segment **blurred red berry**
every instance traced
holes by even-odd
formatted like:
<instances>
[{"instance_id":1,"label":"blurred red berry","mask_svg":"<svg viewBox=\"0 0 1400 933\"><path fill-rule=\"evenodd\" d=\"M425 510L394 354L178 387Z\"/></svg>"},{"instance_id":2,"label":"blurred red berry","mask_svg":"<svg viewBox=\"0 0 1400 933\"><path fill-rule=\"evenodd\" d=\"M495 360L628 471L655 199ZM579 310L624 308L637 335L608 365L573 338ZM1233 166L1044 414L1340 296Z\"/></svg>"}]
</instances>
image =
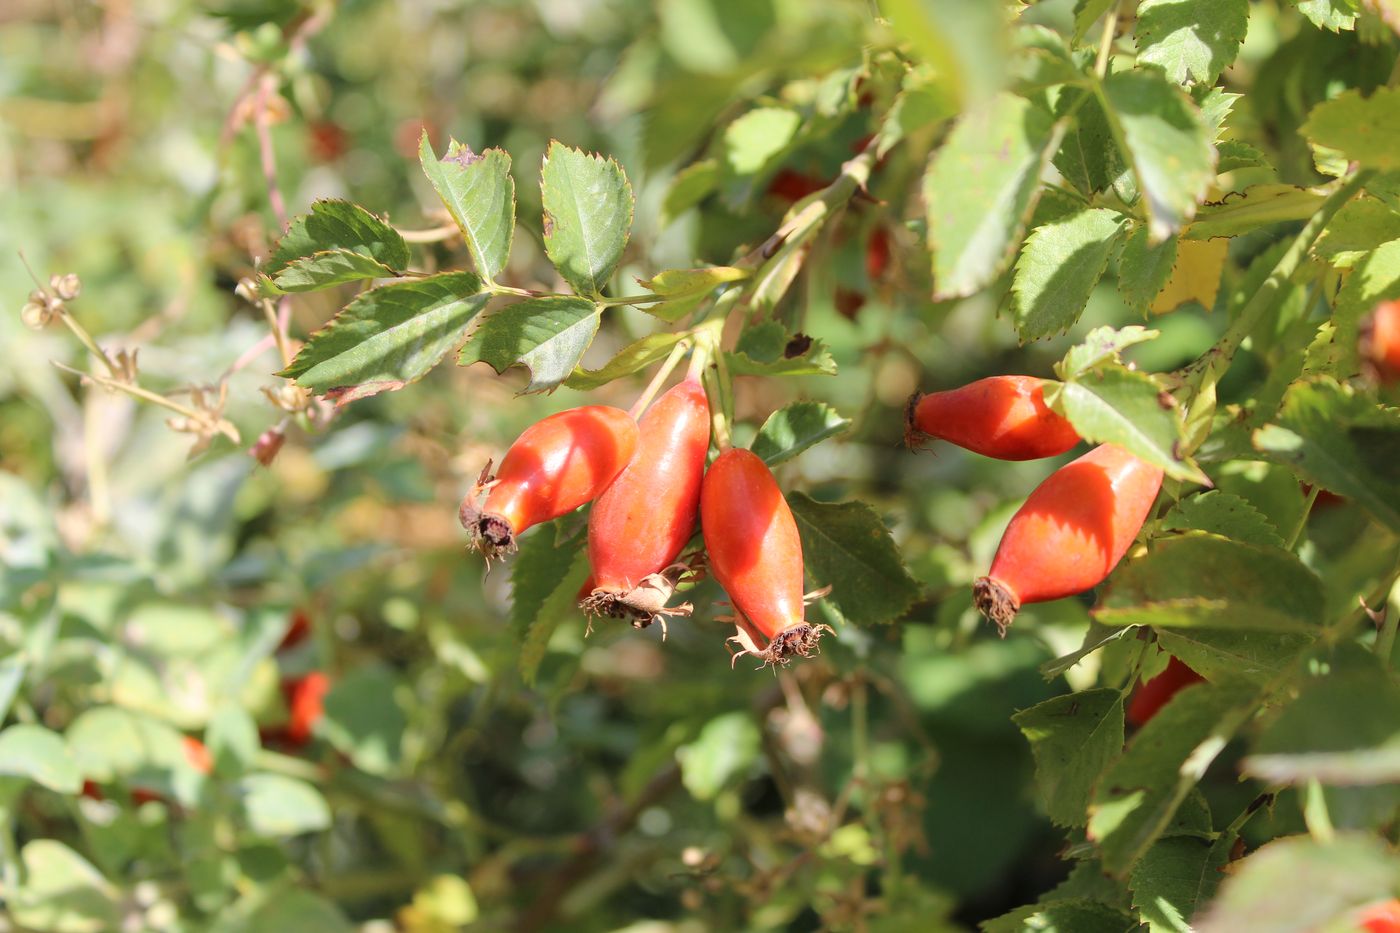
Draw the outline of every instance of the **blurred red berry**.
<instances>
[{"instance_id":1,"label":"blurred red berry","mask_svg":"<svg viewBox=\"0 0 1400 933\"><path fill-rule=\"evenodd\" d=\"M1180 690L1193 684L1204 682L1204 678L1177 658L1171 657L1165 670L1137 687L1125 712L1125 719L1129 724L1140 727L1147 722Z\"/></svg>"}]
</instances>

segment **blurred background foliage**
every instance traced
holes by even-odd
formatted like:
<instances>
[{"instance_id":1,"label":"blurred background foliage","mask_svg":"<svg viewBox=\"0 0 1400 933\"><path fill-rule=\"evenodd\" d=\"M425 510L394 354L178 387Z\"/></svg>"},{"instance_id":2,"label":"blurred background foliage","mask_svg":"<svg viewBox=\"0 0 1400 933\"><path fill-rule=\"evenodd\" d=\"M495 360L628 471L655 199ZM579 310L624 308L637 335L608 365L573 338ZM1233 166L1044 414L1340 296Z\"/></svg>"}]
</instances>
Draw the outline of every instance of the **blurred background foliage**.
<instances>
[{"instance_id":1,"label":"blurred background foliage","mask_svg":"<svg viewBox=\"0 0 1400 933\"><path fill-rule=\"evenodd\" d=\"M0 317L0 715L67 735L70 762L33 774L50 750L0 746L0 857L14 926L42 930L517 929L527 930L959 929L1033 899L1061 879L1060 837L1032 802L1030 751L1008 716L1068 688L1036 668L1080 644L1086 601L1027 607L1008 641L991 640L972 609L968 583L987 565L1005 521L1048 466L992 462L943 444L933 456L901 450L901 411L907 395L1008 371L1040 375L1091 327L1136 320L1107 280L1071 334L1023 347L997 311L1006 284L962 302L932 303L917 184L936 133L920 131L890 153L863 197L824 235L781 313L827 343L841 371L833 377L740 380L739 419L749 425L798 396L828 401L856 424L783 468L782 484L825 500L861 497L883 513L924 595L895 627L842 631L818 659L777 678L727 664L712 585L695 591L696 619L640 634L572 619L555 632L534 686L521 684L506 574L465 553L455 505L484 462L540 415L588 400L628 406L639 384L518 398L522 374L443 366L407 390L358 402L313 430L293 429L279 457L260 468L246 448L281 417L264 396L277 366L259 310L233 293L278 232L263 165L269 154L290 213L323 196L349 197L412 231L445 221L415 161L419 133L512 154L522 220L506 281L526 288L556 284L539 242L537 166L550 138L617 157L639 196L620 283L699 260L723 264L773 231L801 186L830 179L890 106L880 56L899 41L861 0L362 0L306 5L288 0L10 0L0 8L0 292L16 311L38 275L77 272L84 288L71 311L107 348L139 348L143 382L169 393L222 381L241 445L221 440L195 459L159 408L86 386L51 364L91 365L67 330L26 331L17 312ZM1237 181L1319 182L1297 129L1310 107L1346 87L1375 87L1391 72L1395 39L1378 28L1345 37L1316 28L1290 5L1254 4L1247 41L1224 85L1249 92L1227 132L1264 150L1278 169L1242 169ZM703 159L744 157L725 129L753 107L781 103L815 115L844 68L866 75L875 97L821 118L741 184L687 206L676 173ZM1166 318L1135 359L1152 372L1181 365L1214 342L1236 282L1279 236L1273 231L1233 239L1223 286ZM1257 464L1218 479L1282 523L1304 503L1291 475ZM1317 517L1306 559L1321 570L1349 566L1364 517L1344 505ZM290 686L312 671L329 675L329 693L305 743L288 737ZM640 311L617 309L585 362L593 366L653 325ZM251 90L265 67L280 76L268 105L273 151L264 155L250 124ZM295 299L292 333L305 336L339 306L326 292ZM1071 673L1085 683L1128 676L1116 646ZM1045 0L1021 15L1069 32L1073 0ZM180 734L199 736L214 758L210 774L180 753ZM429 263L462 264L460 242L430 247ZM1243 805L1228 775L1208 792ZM877 230L889 259L870 265ZM298 612L310 635L287 636Z\"/></svg>"}]
</instances>

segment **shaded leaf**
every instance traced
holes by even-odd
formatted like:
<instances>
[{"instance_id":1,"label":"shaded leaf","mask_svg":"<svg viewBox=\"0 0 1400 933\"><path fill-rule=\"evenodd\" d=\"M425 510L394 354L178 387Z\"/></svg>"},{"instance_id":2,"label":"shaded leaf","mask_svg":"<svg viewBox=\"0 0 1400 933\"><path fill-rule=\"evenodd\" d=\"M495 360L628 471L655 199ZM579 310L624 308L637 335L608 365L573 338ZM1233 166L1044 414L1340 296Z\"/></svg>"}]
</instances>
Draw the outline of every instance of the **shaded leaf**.
<instances>
[{"instance_id":1,"label":"shaded leaf","mask_svg":"<svg viewBox=\"0 0 1400 933\"><path fill-rule=\"evenodd\" d=\"M1125 912L1096 901L1085 899L1064 899L1022 907L1002 916L982 922L979 928L986 933L1024 933L1031 930L1040 933L1129 933L1137 927L1137 922Z\"/></svg>"},{"instance_id":2,"label":"shaded leaf","mask_svg":"<svg viewBox=\"0 0 1400 933\"><path fill-rule=\"evenodd\" d=\"M509 153L497 148L491 148L478 155L467 146L452 140L443 159L437 159L425 129L420 140L419 159L424 172L460 230L478 272L490 284L506 265L512 245L515 221L515 192Z\"/></svg>"},{"instance_id":3,"label":"shaded leaf","mask_svg":"<svg viewBox=\"0 0 1400 933\"><path fill-rule=\"evenodd\" d=\"M582 296L597 296L605 287L622 255L630 233L634 201L631 187L620 165L613 160L587 154L552 140L545 154L541 179L545 248L551 262L573 289Z\"/></svg>"},{"instance_id":4,"label":"shaded leaf","mask_svg":"<svg viewBox=\"0 0 1400 933\"><path fill-rule=\"evenodd\" d=\"M549 641L559 624L566 619L580 615L577 603L578 592L585 583L590 573L587 549L578 541L568 549L570 560L562 577L556 577L553 588L538 604L538 609L527 622L527 626L520 650L518 668L525 686L533 686L541 663L546 653Z\"/></svg>"},{"instance_id":5,"label":"shaded leaf","mask_svg":"<svg viewBox=\"0 0 1400 933\"><path fill-rule=\"evenodd\" d=\"M1147 226L1139 224L1134 227L1126 242L1119 261L1118 289L1125 303L1134 310L1145 311L1168 282L1176 262L1178 241L1175 237L1170 237L1155 245L1151 243Z\"/></svg>"},{"instance_id":6,"label":"shaded leaf","mask_svg":"<svg viewBox=\"0 0 1400 933\"><path fill-rule=\"evenodd\" d=\"M1003 92L982 108L966 113L931 160L923 179L936 297L946 298L971 295L992 281L1010 261L1038 197L1040 173L1058 142L1051 113L1020 97Z\"/></svg>"},{"instance_id":7,"label":"shaded leaf","mask_svg":"<svg viewBox=\"0 0 1400 933\"><path fill-rule=\"evenodd\" d=\"M1218 142L1216 147L1218 155L1217 172L1222 174L1244 168L1267 167L1269 163L1264 153L1253 145L1240 140L1229 139Z\"/></svg>"},{"instance_id":8,"label":"shaded leaf","mask_svg":"<svg viewBox=\"0 0 1400 933\"><path fill-rule=\"evenodd\" d=\"M385 391L396 390L422 377L452 349L462 343L469 323L490 297L481 291L482 281L472 273L453 272L385 286L361 294L321 329L313 333L291 364L279 374L316 393L335 397L340 404Z\"/></svg>"},{"instance_id":9,"label":"shaded leaf","mask_svg":"<svg viewBox=\"0 0 1400 933\"><path fill-rule=\"evenodd\" d=\"M957 105L946 84L927 66L916 66L905 75L900 92L895 98L880 125L876 154L881 159L911 134L935 125L957 115Z\"/></svg>"},{"instance_id":10,"label":"shaded leaf","mask_svg":"<svg viewBox=\"0 0 1400 933\"><path fill-rule=\"evenodd\" d=\"M1046 814L1060 826L1085 826L1094 786L1104 769L1122 751L1124 736L1123 695L1115 689L1096 689L1053 698L1013 715L1012 719L1030 744L1036 765L1036 793Z\"/></svg>"},{"instance_id":11,"label":"shaded leaf","mask_svg":"<svg viewBox=\"0 0 1400 933\"><path fill-rule=\"evenodd\" d=\"M801 537L807 576L814 587L832 586L827 598L838 607L845 618L858 625L871 625L889 622L903 614L919 595L919 586L907 571L885 525L871 507L861 502L821 503L799 492L787 497Z\"/></svg>"},{"instance_id":12,"label":"shaded leaf","mask_svg":"<svg viewBox=\"0 0 1400 933\"><path fill-rule=\"evenodd\" d=\"M1017 263L1012 289L1016 328L1022 341L1048 337L1067 330L1078 320L1124 229L1122 216L1108 209L1090 209L1037 228L1027 240Z\"/></svg>"},{"instance_id":13,"label":"shaded leaf","mask_svg":"<svg viewBox=\"0 0 1400 933\"><path fill-rule=\"evenodd\" d=\"M402 758L401 743L408 723L406 714L396 695L399 680L388 670L378 666L360 666L336 679L324 699L324 714L316 729L330 744L349 757L356 767L371 774L384 775L394 771Z\"/></svg>"},{"instance_id":14,"label":"shaded leaf","mask_svg":"<svg viewBox=\"0 0 1400 933\"><path fill-rule=\"evenodd\" d=\"M1400 408L1385 408L1337 382L1321 378L1314 381L1296 383L1289 387L1275 421L1253 432L1253 446L1275 462L1293 467L1310 483L1356 501L1392 530L1400 531Z\"/></svg>"},{"instance_id":15,"label":"shaded leaf","mask_svg":"<svg viewBox=\"0 0 1400 933\"><path fill-rule=\"evenodd\" d=\"M851 421L829 406L818 402L803 401L793 403L773 413L767 418L750 446L751 450L765 461L770 467L786 461L824 440L842 433L849 429Z\"/></svg>"},{"instance_id":16,"label":"shaded leaf","mask_svg":"<svg viewBox=\"0 0 1400 933\"><path fill-rule=\"evenodd\" d=\"M800 334L789 335L785 328L776 321L768 321L748 328L742 334L733 352L726 352L725 359L731 375L775 376L784 375L831 375L836 373L836 365L823 341Z\"/></svg>"},{"instance_id":17,"label":"shaded leaf","mask_svg":"<svg viewBox=\"0 0 1400 933\"><path fill-rule=\"evenodd\" d=\"M663 223L670 223L682 214L698 205L718 188L720 177L720 169L717 160L709 159L694 163L677 172L667 189L662 205L661 214Z\"/></svg>"},{"instance_id":18,"label":"shaded leaf","mask_svg":"<svg viewBox=\"0 0 1400 933\"><path fill-rule=\"evenodd\" d=\"M1382 841L1368 834L1343 834L1328 843L1318 842L1307 836L1290 836L1269 841L1235 864L1217 897L1195 926L1200 933L1236 933L1241 930L1267 930L1271 933L1307 933L1361 904L1392 898L1400 884L1400 862Z\"/></svg>"},{"instance_id":19,"label":"shaded leaf","mask_svg":"<svg viewBox=\"0 0 1400 933\"><path fill-rule=\"evenodd\" d=\"M1354 29L1359 11L1356 0L1293 0L1294 6L1317 27L1334 32Z\"/></svg>"},{"instance_id":20,"label":"shaded leaf","mask_svg":"<svg viewBox=\"0 0 1400 933\"><path fill-rule=\"evenodd\" d=\"M1263 684L1293 662L1300 652L1311 647L1316 637L1312 633L1200 627L1185 628L1160 628L1156 630L1158 645L1213 683L1236 678L1258 684Z\"/></svg>"},{"instance_id":21,"label":"shaded leaf","mask_svg":"<svg viewBox=\"0 0 1400 933\"><path fill-rule=\"evenodd\" d=\"M1223 871L1229 860L1229 846L1185 835L1161 839L1147 850L1133 870L1130 881L1134 905L1152 933L1191 933L1191 919L1213 896L1224 876Z\"/></svg>"},{"instance_id":22,"label":"shaded leaf","mask_svg":"<svg viewBox=\"0 0 1400 933\"><path fill-rule=\"evenodd\" d=\"M1091 612L1097 621L1111 625L1144 624L1172 627L1242 628L1302 632L1315 631L1325 622L1323 582L1293 554L1281 549L1236 541L1204 532L1194 531L1156 539L1146 554L1125 562L1117 569L1100 604Z\"/></svg>"},{"instance_id":23,"label":"shaded leaf","mask_svg":"<svg viewBox=\"0 0 1400 933\"><path fill-rule=\"evenodd\" d=\"M1218 490L1210 490L1181 500L1162 518L1162 529L1167 530L1195 530L1204 531L1243 542L1279 548L1285 545L1279 532L1266 516L1244 498Z\"/></svg>"},{"instance_id":24,"label":"shaded leaf","mask_svg":"<svg viewBox=\"0 0 1400 933\"><path fill-rule=\"evenodd\" d=\"M546 297L527 300L506 306L486 316L459 353L458 364L465 366L478 361L486 362L500 374L517 364L528 367L531 378L524 392L551 391L572 374L593 340L600 323L600 310L591 299L568 297Z\"/></svg>"},{"instance_id":25,"label":"shaded leaf","mask_svg":"<svg viewBox=\"0 0 1400 933\"><path fill-rule=\"evenodd\" d=\"M1103 774L1095 793L1088 826L1089 839L1098 842L1106 870L1117 875L1125 874L1167 828L1177 810L1226 743L1253 710L1256 695L1251 688L1225 684L1196 684L1182 689L1148 721L1130 741L1122 756Z\"/></svg>"}]
</instances>

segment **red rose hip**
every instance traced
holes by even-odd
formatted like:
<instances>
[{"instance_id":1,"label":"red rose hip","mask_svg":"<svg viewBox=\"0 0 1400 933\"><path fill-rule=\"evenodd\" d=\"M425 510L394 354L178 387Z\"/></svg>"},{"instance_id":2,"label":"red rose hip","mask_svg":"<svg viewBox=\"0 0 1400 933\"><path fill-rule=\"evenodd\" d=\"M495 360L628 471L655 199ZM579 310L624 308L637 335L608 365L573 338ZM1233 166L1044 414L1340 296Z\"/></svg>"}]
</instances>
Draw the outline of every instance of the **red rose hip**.
<instances>
[{"instance_id":1,"label":"red rose hip","mask_svg":"<svg viewBox=\"0 0 1400 933\"><path fill-rule=\"evenodd\" d=\"M1125 719L1129 724L1140 727L1152 718L1181 689L1205 680L1201 675L1175 657L1171 657L1166 668L1156 676L1140 684L1134 692L1125 712Z\"/></svg>"},{"instance_id":2,"label":"red rose hip","mask_svg":"<svg viewBox=\"0 0 1400 933\"><path fill-rule=\"evenodd\" d=\"M636 627L644 627L662 615L690 615L690 605L666 609L666 604L687 567L673 563L695 530L710 432L710 415L706 395L698 379L688 379L663 394L640 419L638 447L630 463L595 501L589 518L588 548L593 584L580 606L588 613L632 618Z\"/></svg>"},{"instance_id":3,"label":"red rose hip","mask_svg":"<svg viewBox=\"0 0 1400 933\"><path fill-rule=\"evenodd\" d=\"M1125 554L1146 519L1161 485L1164 471L1141 460L1117 445L1103 444L1056 471L1040 484L1015 514L1001 540L989 574L977 580L973 589L977 608L997 625L1003 636L1022 604L1053 600L1088 590L1104 580Z\"/></svg>"},{"instance_id":4,"label":"red rose hip","mask_svg":"<svg viewBox=\"0 0 1400 933\"><path fill-rule=\"evenodd\" d=\"M794 654L805 657L813 653L822 631L830 627L806 623L802 547L795 520L767 465L756 455L745 449L730 449L716 459L704 476L701 497L701 521L710 570L743 617L739 622L739 634L732 639L741 646L734 658L753 653L766 663L786 664Z\"/></svg>"},{"instance_id":5,"label":"red rose hip","mask_svg":"<svg viewBox=\"0 0 1400 933\"><path fill-rule=\"evenodd\" d=\"M913 448L922 437L938 438L983 455L1002 460L1019 461L1055 456L1067 451L1079 443L1080 438L1068 420L1051 410L1043 400L1043 380L1029 376L1008 375L984 378L955 389L911 397L906 408L906 443Z\"/></svg>"},{"instance_id":6,"label":"red rose hip","mask_svg":"<svg viewBox=\"0 0 1400 933\"><path fill-rule=\"evenodd\" d=\"M559 517L594 499L625 467L635 451L638 435L636 423L626 411L608 406L582 406L549 416L525 430L508 450L495 477L489 476L490 464L462 502L458 516L471 536L471 544L491 558L515 549L515 537L532 526ZM484 491L487 499L479 508L476 501Z\"/></svg>"}]
</instances>

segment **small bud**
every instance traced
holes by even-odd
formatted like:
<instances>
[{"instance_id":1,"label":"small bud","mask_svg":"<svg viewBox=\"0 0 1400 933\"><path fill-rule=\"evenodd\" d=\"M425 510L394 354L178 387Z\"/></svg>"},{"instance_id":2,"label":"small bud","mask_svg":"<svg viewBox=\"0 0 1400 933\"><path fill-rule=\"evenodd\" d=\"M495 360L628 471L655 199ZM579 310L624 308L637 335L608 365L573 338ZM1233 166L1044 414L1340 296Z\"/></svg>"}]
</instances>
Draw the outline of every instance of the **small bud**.
<instances>
[{"instance_id":1,"label":"small bud","mask_svg":"<svg viewBox=\"0 0 1400 933\"><path fill-rule=\"evenodd\" d=\"M250 303L256 304L259 299L259 290L255 280L248 277L243 277L238 283L235 288L235 295Z\"/></svg>"},{"instance_id":2,"label":"small bud","mask_svg":"<svg viewBox=\"0 0 1400 933\"><path fill-rule=\"evenodd\" d=\"M286 437L285 433L280 426L273 426L262 433L250 449L250 455L260 464L265 467L270 465L282 447Z\"/></svg>"},{"instance_id":3,"label":"small bud","mask_svg":"<svg viewBox=\"0 0 1400 933\"><path fill-rule=\"evenodd\" d=\"M47 303L31 301L22 306L21 317L25 326L35 330L42 330L52 321L53 315Z\"/></svg>"},{"instance_id":4,"label":"small bud","mask_svg":"<svg viewBox=\"0 0 1400 933\"><path fill-rule=\"evenodd\" d=\"M81 294L81 283L77 273L69 273L62 275L52 275L50 281L50 286L60 299L67 301L75 299Z\"/></svg>"}]
</instances>

